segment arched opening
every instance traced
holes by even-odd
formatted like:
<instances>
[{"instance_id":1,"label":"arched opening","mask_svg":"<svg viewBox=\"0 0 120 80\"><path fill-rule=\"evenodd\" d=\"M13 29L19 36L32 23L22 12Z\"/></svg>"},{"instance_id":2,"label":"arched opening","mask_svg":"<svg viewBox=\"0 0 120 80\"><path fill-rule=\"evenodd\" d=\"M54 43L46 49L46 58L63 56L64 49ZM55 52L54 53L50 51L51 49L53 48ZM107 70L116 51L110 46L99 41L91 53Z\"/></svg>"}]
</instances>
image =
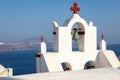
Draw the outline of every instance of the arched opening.
<instances>
[{"instance_id":1,"label":"arched opening","mask_svg":"<svg viewBox=\"0 0 120 80\"><path fill-rule=\"evenodd\" d=\"M85 63L84 68L85 69L90 69L95 68L95 62L93 61L89 61Z\"/></svg>"},{"instance_id":2,"label":"arched opening","mask_svg":"<svg viewBox=\"0 0 120 80\"><path fill-rule=\"evenodd\" d=\"M64 71L68 71L72 70L72 68L70 64L71 63L65 62L61 63L62 66Z\"/></svg>"},{"instance_id":3,"label":"arched opening","mask_svg":"<svg viewBox=\"0 0 120 80\"><path fill-rule=\"evenodd\" d=\"M72 34L72 51L84 51L84 42L85 30L83 24L79 22L76 22L72 27L72 32L71 30Z\"/></svg>"},{"instance_id":4,"label":"arched opening","mask_svg":"<svg viewBox=\"0 0 120 80\"><path fill-rule=\"evenodd\" d=\"M74 24L72 28L72 51L78 51L78 42L77 38L79 37L78 34L78 30L76 31L76 35L75 33L75 29L78 29L78 25L76 24ZM76 40L75 41L75 39L76 39Z\"/></svg>"}]
</instances>

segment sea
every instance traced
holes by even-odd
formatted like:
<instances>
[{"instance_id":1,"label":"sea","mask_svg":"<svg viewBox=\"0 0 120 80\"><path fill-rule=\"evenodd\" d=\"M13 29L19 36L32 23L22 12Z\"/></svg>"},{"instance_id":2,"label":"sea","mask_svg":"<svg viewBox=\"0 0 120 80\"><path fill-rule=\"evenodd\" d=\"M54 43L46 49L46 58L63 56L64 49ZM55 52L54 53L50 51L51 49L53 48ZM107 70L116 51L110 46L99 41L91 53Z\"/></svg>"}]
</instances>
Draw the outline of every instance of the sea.
<instances>
[{"instance_id":1,"label":"sea","mask_svg":"<svg viewBox=\"0 0 120 80\"><path fill-rule=\"evenodd\" d=\"M9 68L13 68L13 75L20 75L27 74L36 73L36 61L35 54L41 51L37 50L27 50L25 51L14 51L4 52L0 52L0 65L1 63L4 67ZM120 57L120 46L115 47L117 46L109 46L108 49L116 51L115 52L117 57ZM50 52L54 50L51 49L46 50L49 52L50 50Z\"/></svg>"}]
</instances>

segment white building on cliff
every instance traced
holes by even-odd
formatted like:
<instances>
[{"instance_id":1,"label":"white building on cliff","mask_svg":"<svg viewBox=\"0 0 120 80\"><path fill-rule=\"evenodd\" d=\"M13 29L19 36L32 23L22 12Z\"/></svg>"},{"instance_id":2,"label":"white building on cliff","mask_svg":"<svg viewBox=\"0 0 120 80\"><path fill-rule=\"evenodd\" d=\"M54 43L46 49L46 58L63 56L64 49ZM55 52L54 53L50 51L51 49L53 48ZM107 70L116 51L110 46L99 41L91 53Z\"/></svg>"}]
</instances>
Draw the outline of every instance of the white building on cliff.
<instances>
[{"instance_id":1,"label":"white building on cliff","mask_svg":"<svg viewBox=\"0 0 120 80\"><path fill-rule=\"evenodd\" d=\"M4 45L5 43L4 42L0 42L0 45Z\"/></svg>"}]
</instances>

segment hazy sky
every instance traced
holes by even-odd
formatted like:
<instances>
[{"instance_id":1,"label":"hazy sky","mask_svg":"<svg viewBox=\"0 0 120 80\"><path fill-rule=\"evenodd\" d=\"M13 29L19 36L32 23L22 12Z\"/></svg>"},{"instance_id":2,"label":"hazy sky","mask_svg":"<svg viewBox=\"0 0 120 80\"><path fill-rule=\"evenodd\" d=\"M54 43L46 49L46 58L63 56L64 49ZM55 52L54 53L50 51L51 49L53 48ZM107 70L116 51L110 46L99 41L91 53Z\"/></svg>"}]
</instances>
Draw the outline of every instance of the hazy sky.
<instances>
[{"instance_id":1,"label":"hazy sky","mask_svg":"<svg viewBox=\"0 0 120 80\"><path fill-rule=\"evenodd\" d=\"M36 37L40 38L39 37L40 35L44 35L48 40L51 40L53 36L52 34L53 28L52 21L54 21L58 22L59 25L63 25L64 21L73 15L69 8L73 5L74 2L76 2L80 5L79 6L81 9L79 13L79 15L87 21L87 22L92 21L93 21L94 25L97 26L98 35L97 36L99 41L101 33L104 33L106 42L111 44L116 43L120 43L120 0L0 0L0 42L17 42L31 38Z\"/></svg>"}]
</instances>

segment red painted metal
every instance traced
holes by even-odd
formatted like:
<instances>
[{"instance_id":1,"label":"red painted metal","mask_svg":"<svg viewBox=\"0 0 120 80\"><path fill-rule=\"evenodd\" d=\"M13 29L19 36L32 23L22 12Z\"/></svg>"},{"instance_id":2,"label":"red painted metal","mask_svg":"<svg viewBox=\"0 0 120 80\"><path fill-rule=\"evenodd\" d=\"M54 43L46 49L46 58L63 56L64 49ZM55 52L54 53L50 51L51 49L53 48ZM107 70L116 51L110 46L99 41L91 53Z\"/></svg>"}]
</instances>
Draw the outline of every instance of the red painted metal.
<instances>
[{"instance_id":1,"label":"red painted metal","mask_svg":"<svg viewBox=\"0 0 120 80\"><path fill-rule=\"evenodd\" d=\"M102 34L101 37L102 41L104 38L104 34Z\"/></svg>"},{"instance_id":2,"label":"red painted metal","mask_svg":"<svg viewBox=\"0 0 120 80\"><path fill-rule=\"evenodd\" d=\"M35 54L36 58L40 58L41 56L41 54Z\"/></svg>"},{"instance_id":3,"label":"red painted metal","mask_svg":"<svg viewBox=\"0 0 120 80\"><path fill-rule=\"evenodd\" d=\"M71 34L72 36L72 31Z\"/></svg>"},{"instance_id":4,"label":"red painted metal","mask_svg":"<svg viewBox=\"0 0 120 80\"><path fill-rule=\"evenodd\" d=\"M53 35L56 35L56 32L53 32Z\"/></svg>"},{"instance_id":5,"label":"red painted metal","mask_svg":"<svg viewBox=\"0 0 120 80\"><path fill-rule=\"evenodd\" d=\"M94 68L94 66L85 66L84 69L89 69Z\"/></svg>"},{"instance_id":6,"label":"red painted metal","mask_svg":"<svg viewBox=\"0 0 120 80\"><path fill-rule=\"evenodd\" d=\"M78 35L85 35L85 32L83 31L78 31Z\"/></svg>"},{"instance_id":7,"label":"red painted metal","mask_svg":"<svg viewBox=\"0 0 120 80\"><path fill-rule=\"evenodd\" d=\"M74 12L73 13L73 14L77 14L78 12L79 10L80 12L80 8L79 8L77 3L75 2L71 8L69 9Z\"/></svg>"},{"instance_id":8,"label":"red painted metal","mask_svg":"<svg viewBox=\"0 0 120 80\"><path fill-rule=\"evenodd\" d=\"M67 67L62 70L66 71L69 71L70 69Z\"/></svg>"},{"instance_id":9,"label":"red painted metal","mask_svg":"<svg viewBox=\"0 0 120 80\"><path fill-rule=\"evenodd\" d=\"M41 34L40 41L43 42L44 42L44 38Z\"/></svg>"}]
</instances>

